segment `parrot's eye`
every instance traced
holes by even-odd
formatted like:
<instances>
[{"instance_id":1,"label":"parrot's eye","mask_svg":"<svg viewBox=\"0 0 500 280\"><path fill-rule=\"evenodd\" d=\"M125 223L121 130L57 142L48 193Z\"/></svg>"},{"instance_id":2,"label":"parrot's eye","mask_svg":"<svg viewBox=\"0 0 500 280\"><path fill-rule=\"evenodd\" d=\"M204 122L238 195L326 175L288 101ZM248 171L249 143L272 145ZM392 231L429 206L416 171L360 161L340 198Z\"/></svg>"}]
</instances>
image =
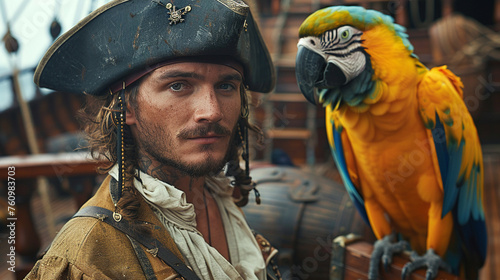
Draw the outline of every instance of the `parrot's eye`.
<instances>
[{"instance_id":1,"label":"parrot's eye","mask_svg":"<svg viewBox=\"0 0 500 280\"><path fill-rule=\"evenodd\" d=\"M358 43L362 42L356 38L360 37L362 34L362 32L351 26L342 26L336 29L326 30L320 37L320 42L322 49L326 50L330 50L334 49L339 46L344 47L346 45L350 45L354 43ZM312 46L313 45L311 41Z\"/></svg>"},{"instance_id":2,"label":"parrot's eye","mask_svg":"<svg viewBox=\"0 0 500 280\"><path fill-rule=\"evenodd\" d=\"M343 26L338 29L338 32L341 42L345 42L351 39L353 33L350 26Z\"/></svg>"}]
</instances>

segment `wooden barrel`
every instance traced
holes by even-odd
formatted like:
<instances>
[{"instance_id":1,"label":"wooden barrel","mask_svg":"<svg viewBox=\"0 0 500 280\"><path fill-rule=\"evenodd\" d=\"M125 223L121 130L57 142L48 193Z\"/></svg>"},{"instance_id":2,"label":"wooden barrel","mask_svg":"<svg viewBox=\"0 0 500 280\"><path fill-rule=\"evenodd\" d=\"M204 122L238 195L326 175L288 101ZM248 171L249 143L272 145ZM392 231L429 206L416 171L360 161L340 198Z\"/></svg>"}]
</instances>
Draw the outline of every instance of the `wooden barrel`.
<instances>
[{"instance_id":1,"label":"wooden barrel","mask_svg":"<svg viewBox=\"0 0 500 280\"><path fill-rule=\"evenodd\" d=\"M374 240L373 234L364 222L351 201L343 185L325 177L303 171L293 167L278 167L273 166L253 169L250 174L257 184L257 188L261 195L262 204L256 205L254 196L250 194L250 201L243 209L250 227L264 236L279 250L279 267L284 279L329 279L330 261L332 241L338 236L353 233L360 235L366 240L370 242Z\"/></svg>"}]
</instances>

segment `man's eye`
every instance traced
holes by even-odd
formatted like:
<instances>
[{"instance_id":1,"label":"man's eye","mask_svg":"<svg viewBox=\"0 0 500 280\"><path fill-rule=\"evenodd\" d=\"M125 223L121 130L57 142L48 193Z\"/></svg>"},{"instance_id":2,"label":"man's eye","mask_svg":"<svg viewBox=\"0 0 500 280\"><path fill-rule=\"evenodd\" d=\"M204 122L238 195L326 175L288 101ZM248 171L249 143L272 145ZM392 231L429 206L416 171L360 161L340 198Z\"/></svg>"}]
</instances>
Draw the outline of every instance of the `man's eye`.
<instances>
[{"instance_id":1,"label":"man's eye","mask_svg":"<svg viewBox=\"0 0 500 280\"><path fill-rule=\"evenodd\" d=\"M183 89L184 85L184 84L179 82L177 83L172 84L168 87L174 91L179 91Z\"/></svg>"},{"instance_id":2,"label":"man's eye","mask_svg":"<svg viewBox=\"0 0 500 280\"><path fill-rule=\"evenodd\" d=\"M234 86L230 84L221 84L220 87L222 89L227 89L225 90L234 89Z\"/></svg>"}]
</instances>

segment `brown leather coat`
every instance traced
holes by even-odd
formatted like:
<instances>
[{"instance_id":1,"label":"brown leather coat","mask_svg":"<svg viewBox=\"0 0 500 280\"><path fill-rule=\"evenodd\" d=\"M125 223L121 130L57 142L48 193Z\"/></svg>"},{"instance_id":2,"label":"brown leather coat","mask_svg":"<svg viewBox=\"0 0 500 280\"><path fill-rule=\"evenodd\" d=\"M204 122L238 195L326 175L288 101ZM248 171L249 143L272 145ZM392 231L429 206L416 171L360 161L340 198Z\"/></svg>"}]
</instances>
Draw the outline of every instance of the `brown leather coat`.
<instances>
[{"instance_id":1,"label":"brown leather coat","mask_svg":"<svg viewBox=\"0 0 500 280\"><path fill-rule=\"evenodd\" d=\"M71 220L63 227L54 240L51 247L42 259L37 262L32 270L25 279L116 279L146 279L129 239L125 235L106 223L94 218L79 217ZM145 201L141 199L141 205L139 213L139 220L148 222L154 225L152 231L152 236L161 242L182 260L182 256L171 237ZM94 196L82 207L91 206L99 206L110 210L114 210L109 191L110 176L108 176ZM146 254L158 279L181 279L175 271L159 259L150 254Z\"/></svg>"}]
</instances>

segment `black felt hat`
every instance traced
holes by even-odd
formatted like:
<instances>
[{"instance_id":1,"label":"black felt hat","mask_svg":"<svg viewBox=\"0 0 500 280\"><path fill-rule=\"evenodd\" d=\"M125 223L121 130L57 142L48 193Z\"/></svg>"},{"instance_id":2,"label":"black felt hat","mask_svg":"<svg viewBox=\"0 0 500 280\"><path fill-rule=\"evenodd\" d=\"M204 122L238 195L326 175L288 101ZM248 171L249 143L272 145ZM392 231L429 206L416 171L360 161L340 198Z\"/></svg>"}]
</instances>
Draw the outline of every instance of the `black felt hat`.
<instances>
[{"instance_id":1,"label":"black felt hat","mask_svg":"<svg viewBox=\"0 0 500 280\"><path fill-rule=\"evenodd\" d=\"M36 69L34 79L37 85L55 90L71 92L81 92L93 95L105 94L110 86L137 72L145 71L153 65L166 61L182 57L207 56L229 56L243 65L246 84L250 90L264 93L272 90L275 82L274 68L270 56L248 6L240 0L115 0L99 8L90 14L70 30L57 39L44 56Z\"/></svg>"}]
</instances>

